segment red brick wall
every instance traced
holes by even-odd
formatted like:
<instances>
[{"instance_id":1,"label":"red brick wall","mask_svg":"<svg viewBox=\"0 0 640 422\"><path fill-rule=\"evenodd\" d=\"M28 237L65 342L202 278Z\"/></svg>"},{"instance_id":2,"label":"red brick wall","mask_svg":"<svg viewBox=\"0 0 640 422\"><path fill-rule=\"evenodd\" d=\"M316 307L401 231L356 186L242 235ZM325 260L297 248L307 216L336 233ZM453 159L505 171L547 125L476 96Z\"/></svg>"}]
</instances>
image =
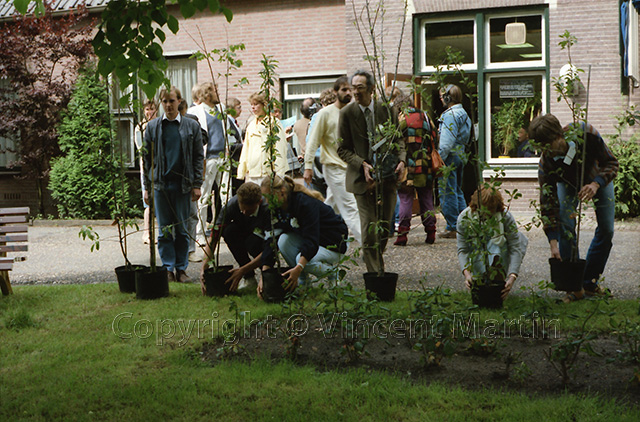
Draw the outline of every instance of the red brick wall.
<instances>
[{"instance_id":1,"label":"red brick wall","mask_svg":"<svg viewBox=\"0 0 640 422\"><path fill-rule=\"evenodd\" d=\"M223 16L202 13L186 20L180 18L180 30L176 37L168 34L164 47L166 52L199 50L197 44L201 44L199 29L208 51L234 44L244 43L247 50L237 53L244 65L229 80L229 97L238 97L243 103L243 112L240 119L243 123L250 116L248 97L260 89L261 81L258 76L262 54L271 55L279 61L278 74L305 74L314 75L333 72L338 74L346 71L344 0L317 0L304 2L293 0L232 0L224 2L233 12L233 20L228 24ZM198 82L211 81L211 74L205 60L198 63ZM227 84L223 78L217 79L222 102ZM250 84L240 89L231 86L244 76ZM224 69L217 63L214 73L224 73ZM173 15L180 16L176 8Z\"/></svg>"},{"instance_id":2,"label":"red brick wall","mask_svg":"<svg viewBox=\"0 0 640 422\"><path fill-rule=\"evenodd\" d=\"M30 180L24 180L16 179L13 174L0 173L0 208L11 207L30 207L30 212L31 216L36 216L39 212L39 205L37 189L34 181ZM57 211L54 205L49 191L45 189L45 209L46 213L55 215Z\"/></svg>"}]
</instances>

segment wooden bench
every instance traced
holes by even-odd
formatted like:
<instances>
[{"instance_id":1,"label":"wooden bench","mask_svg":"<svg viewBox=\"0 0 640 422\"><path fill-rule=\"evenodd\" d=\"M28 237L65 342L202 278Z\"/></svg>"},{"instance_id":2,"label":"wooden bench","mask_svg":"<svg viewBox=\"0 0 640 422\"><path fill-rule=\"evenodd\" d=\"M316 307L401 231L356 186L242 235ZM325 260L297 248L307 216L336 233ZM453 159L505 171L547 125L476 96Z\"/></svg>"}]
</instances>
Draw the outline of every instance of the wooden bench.
<instances>
[{"instance_id":1,"label":"wooden bench","mask_svg":"<svg viewBox=\"0 0 640 422\"><path fill-rule=\"evenodd\" d=\"M9 278L9 271L13 269L13 263L16 261L23 261L26 257L6 257L7 252L14 252L27 251L29 246L25 243L28 241L28 228L27 224L30 211L28 207L21 207L17 208L0 208L0 288L3 295L11 294L12 290Z\"/></svg>"}]
</instances>

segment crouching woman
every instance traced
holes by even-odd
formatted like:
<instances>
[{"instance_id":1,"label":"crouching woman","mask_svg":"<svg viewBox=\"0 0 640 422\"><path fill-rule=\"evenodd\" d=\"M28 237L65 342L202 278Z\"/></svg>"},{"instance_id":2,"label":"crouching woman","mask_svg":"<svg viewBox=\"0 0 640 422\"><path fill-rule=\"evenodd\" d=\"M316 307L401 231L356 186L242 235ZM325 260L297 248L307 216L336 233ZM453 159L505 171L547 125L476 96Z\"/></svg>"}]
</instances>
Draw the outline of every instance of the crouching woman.
<instances>
[{"instance_id":1,"label":"crouching woman","mask_svg":"<svg viewBox=\"0 0 640 422\"><path fill-rule=\"evenodd\" d=\"M497 281L505 281L505 286L502 292L502 300L506 298L511 290L518 276L528 243L528 239L518 231L515 220L511 213L505 210L504 202L499 189L484 187L473 193L469 206L462 211L457 220L457 246L459 263L465 278L465 285L470 289L474 279L481 279L488 276Z\"/></svg>"},{"instance_id":2,"label":"crouching woman","mask_svg":"<svg viewBox=\"0 0 640 422\"><path fill-rule=\"evenodd\" d=\"M280 233L277 243L277 247L289 267L294 267L283 274L287 281L286 291L294 291L298 285L300 277L311 273L317 277L332 276L341 257L347 250L348 229L343 219L333 211L333 209L322 202L322 196L317 192L309 190L289 177L282 177L275 175L272 183L271 177L264 178L261 185L262 193L275 207L274 211L276 233ZM263 271L275 266L275 253L271 241L266 241L262 257ZM259 297L262 291L262 280L258 286Z\"/></svg>"}]
</instances>

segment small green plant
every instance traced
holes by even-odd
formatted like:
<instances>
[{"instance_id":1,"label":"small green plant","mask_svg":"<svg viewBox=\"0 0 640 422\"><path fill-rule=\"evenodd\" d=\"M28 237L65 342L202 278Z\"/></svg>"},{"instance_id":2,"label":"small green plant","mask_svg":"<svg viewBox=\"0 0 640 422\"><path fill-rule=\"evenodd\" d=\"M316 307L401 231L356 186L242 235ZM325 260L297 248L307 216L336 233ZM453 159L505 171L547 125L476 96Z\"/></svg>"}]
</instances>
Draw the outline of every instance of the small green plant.
<instances>
[{"instance_id":1,"label":"small green plant","mask_svg":"<svg viewBox=\"0 0 640 422\"><path fill-rule=\"evenodd\" d=\"M513 368L513 375L511 378L512 380L521 385L523 385L529 380L533 373L529 366L523 361L518 365Z\"/></svg>"},{"instance_id":2,"label":"small green plant","mask_svg":"<svg viewBox=\"0 0 640 422\"><path fill-rule=\"evenodd\" d=\"M95 250L99 250L100 246L100 237L99 233L94 230L92 226L83 225L79 232L78 236L85 240L90 239L88 240L92 242L90 247L91 253Z\"/></svg>"},{"instance_id":3,"label":"small green plant","mask_svg":"<svg viewBox=\"0 0 640 422\"><path fill-rule=\"evenodd\" d=\"M628 361L640 364L640 322L636 321L632 321L628 318L623 319L625 320L616 323L612 319L611 323L613 330L612 334L616 336L619 344L623 347L623 349L616 358L619 360Z\"/></svg>"},{"instance_id":4,"label":"small green plant","mask_svg":"<svg viewBox=\"0 0 640 422\"><path fill-rule=\"evenodd\" d=\"M472 355L481 356L485 357L493 355L497 351L498 345L498 341L484 337L480 337L471 339L469 345L465 349L465 351Z\"/></svg>"},{"instance_id":5,"label":"small green plant","mask_svg":"<svg viewBox=\"0 0 640 422\"><path fill-rule=\"evenodd\" d=\"M21 308L13 312L8 315L5 320L5 327L11 330L16 331L20 331L24 329L35 327L36 323L28 311L23 308Z\"/></svg>"},{"instance_id":6,"label":"small green plant","mask_svg":"<svg viewBox=\"0 0 640 422\"><path fill-rule=\"evenodd\" d=\"M583 320L578 332L571 333L562 340L543 352L554 369L561 377L563 384L567 385L570 381L570 372L581 350L592 356L600 356L600 354L594 351L590 344L591 341L597 338L597 334L587 331L586 328L588 321L596 314L603 299L595 299L595 305L589 310L587 310L586 315L570 315L571 318L582 318Z\"/></svg>"},{"instance_id":7,"label":"small green plant","mask_svg":"<svg viewBox=\"0 0 640 422\"><path fill-rule=\"evenodd\" d=\"M425 288L421 281L422 291L416 295L412 307L412 315L418 315L428 323L421 330L407 337L413 350L420 353L420 361L425 368L436 367L440 366L444 358L452 356L456 351L458 340L455 335L455 315L449 310L450 300L450 293L449 289L438 286L434 288ZM414 334L417 339L412 343Z\"/></svg>"}]
</instances>

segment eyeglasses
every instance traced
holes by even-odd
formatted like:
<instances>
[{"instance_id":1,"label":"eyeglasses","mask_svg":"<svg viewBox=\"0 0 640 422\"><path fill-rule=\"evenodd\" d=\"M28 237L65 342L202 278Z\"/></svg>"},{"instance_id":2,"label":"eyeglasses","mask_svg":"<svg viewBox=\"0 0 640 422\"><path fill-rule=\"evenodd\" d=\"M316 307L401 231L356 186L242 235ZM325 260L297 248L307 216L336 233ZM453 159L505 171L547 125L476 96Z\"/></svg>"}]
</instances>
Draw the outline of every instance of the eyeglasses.
<instances>
[{"instance_id":1,"label":"eyeglasses","mask_svg":"<svg viewBox=\"0 0 640 422\"><path fill-rule=\"evenodd\" d=\"M368 87L365 85L356 85L352 87L354 88L352 89L363 92L368 90Z\"/></svg>"}]
</instances>

